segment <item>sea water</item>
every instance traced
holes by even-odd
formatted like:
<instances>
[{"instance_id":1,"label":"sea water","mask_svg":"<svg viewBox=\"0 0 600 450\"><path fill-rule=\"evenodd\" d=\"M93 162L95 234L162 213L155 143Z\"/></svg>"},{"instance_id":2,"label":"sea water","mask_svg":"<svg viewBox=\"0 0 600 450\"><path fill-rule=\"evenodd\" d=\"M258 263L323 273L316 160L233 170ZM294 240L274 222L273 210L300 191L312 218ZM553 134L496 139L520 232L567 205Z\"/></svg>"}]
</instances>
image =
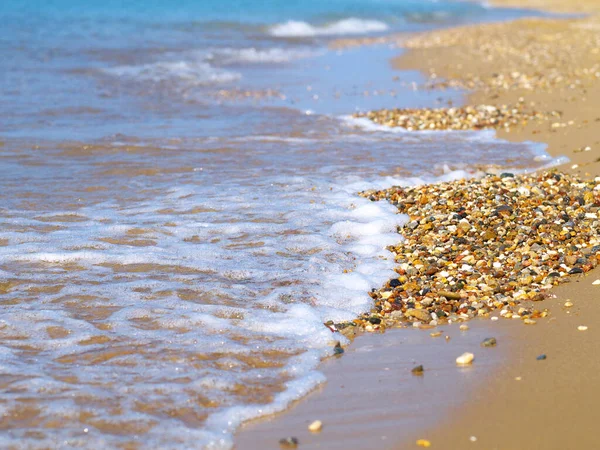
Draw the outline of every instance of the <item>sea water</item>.
<instances>
[{"instance_id":1,"label":"sea water","mask_svg":"<svg viewBox=\"0 0 600 450\"><path fill-rule=\"evenodd\" d=\"M419 73L391 71L389 59L401 51L384 45L333 51L329 44L338 37L373 36L520 16L523 11L493 10L474 3L400 0L262 1L57 1L3 2L0 6L0 389L1 448L230 448L235 429L242 421L282 410L325 380L317 366L343 338L325 327L322 322L350 320L372 306L368 292L393 276L393 258L385 247L398 241L397 229L406 219L385 202L373 203L357 195L360 190L473 176L484 166L530 168L551 163L540 146L498 141L491 132L414 133L385 129L351 117L352 112L384 107L437 106L442 101L459 101L461 93L421 91Z\"/></svg>"}]
</instances>

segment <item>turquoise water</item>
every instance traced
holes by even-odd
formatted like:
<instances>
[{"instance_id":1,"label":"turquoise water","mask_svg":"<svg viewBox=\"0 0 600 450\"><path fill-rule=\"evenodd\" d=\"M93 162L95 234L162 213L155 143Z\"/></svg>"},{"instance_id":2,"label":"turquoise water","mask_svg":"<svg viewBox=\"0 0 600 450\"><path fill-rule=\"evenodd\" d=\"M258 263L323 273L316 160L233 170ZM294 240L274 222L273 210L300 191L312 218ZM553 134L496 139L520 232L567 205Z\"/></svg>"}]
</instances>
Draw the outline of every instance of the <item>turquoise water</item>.
<instances>
[{"instance_id":1,"label":"turquoise water","mask_svg":"<svg viewBox=\"0 0 600 450\"><path fill-rule=\"evenodd\" d=\"M390 205L372 203L355 195L360 190L475 175L478 165L537 167L550 162L540 146L499 141L490 133L414 133L383 130L348 116L355 111L384 107L430 106L461 100L461 93L420 90L420 73L394 71L388 61L402 50L384 45L331 51L329 44L337 38L371 36L521 16L523 11L489 9L473 3L386 0L274 1L60 1L1 2L0 7L0 255L0 411L4 432L0 434L1 448L231 448L235 429L245 420L280 411L324 381L318 365L341 337L322 325L327 320L349 320L372 307L368 292L392 276L393 261L385 246L397 241L396 227L405 220Z\"/></svg>"},{"instance_id":2,"label":"turquoise water","mask_svg":"<svg viewBox=\"0 0 600 450\"><path fill-rule=\"evenodd\" d=\"M477 3L469 2L445 2L434 0L298 0L294 1L278 0L236 0L224 2L216 0L189 0L185 1L147 0L128 1L112 0L105 1L95 0L84 2L73 0L58 0L50 1L34 0L26 2L9 2L0 6L0 13L11 15L21 14L31 16L91 18L98 19L122 19L134 22L138 20L200 23L212 21L226 21L265 24L289 20L306 20L322 22L355 16L360 18L381 19L391 22L440 21L445 18L467 20L471 17L480 18L489 13L489 9Z\"/></svg>"},{"instance_id":3,"label":"turquoise water","mask_svg":"<svg viewBox=\"0 0 600 450\"><path fill-rule=\"evenodd\" d=\"M113 133L140 134L145 126L151 129L171 123L176 135L198 129L181 116L173 117L173 110L186 111L190 103L203 104L209 117L227 114L233 119L240 107L269 105L339 113L395 104L393 99L371 102L357 94L376 88L385 91L401 91L409 97L408 103L431 104L431 95L410 92L394 83L384 58L392 53L367 51L342 58L340 64L333 64L335 53L326 50L327 43L339 37L378 35L398 31L412 31L482 20L501 20L523 14L516 10L492 10L471 2L409 1L405 0L261 1L88 1L4 2L0 6L0 75L2 82L0 86L0 132L13 136L62 137L100 137ZM203 120L212 133L223 125ZM255 101L239 102L240 97ZM309 84L315 91L305 91ZM319 99L313 97L320 88Z\"/></svg>"}]
</instances>

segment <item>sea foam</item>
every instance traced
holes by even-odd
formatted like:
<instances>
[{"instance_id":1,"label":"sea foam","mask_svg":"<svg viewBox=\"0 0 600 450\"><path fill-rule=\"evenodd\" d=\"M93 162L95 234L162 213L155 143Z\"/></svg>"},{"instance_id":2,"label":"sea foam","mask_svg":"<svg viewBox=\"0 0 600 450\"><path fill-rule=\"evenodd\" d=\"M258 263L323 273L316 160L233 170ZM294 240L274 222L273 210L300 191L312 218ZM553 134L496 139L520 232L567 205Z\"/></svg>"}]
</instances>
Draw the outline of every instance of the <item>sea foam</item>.
<instances>
[{"instance_id":1,"label":"sea foam","mask_svg":"<svg viewBox=\"0 0 600 450\"><path fill-rule=\"evenodd\" d=\"M290 21L272 26L269 30L270 34L277 37L294 38L322 36L353 35L367 34L377 32L382 32L389 29L388 25L382 21L353 18L348 18L320 26L315 26L303 21Z\"/></svg>"},{"instance_id":2,"label":"sea foam","mask_svg":"<svg viewBox=\"0 0 600 450\"><path fill-rule=\"evenodd\" d=\"M143 81L157 83L174 81L190 85L206 85L219 84L231 82L239 79L242 76L238 73L216 68L205 62L199 61L162 61L141 65L119 66L102 69L105 73L122 78L139 81Z\"/></svg>"}]
</instances>

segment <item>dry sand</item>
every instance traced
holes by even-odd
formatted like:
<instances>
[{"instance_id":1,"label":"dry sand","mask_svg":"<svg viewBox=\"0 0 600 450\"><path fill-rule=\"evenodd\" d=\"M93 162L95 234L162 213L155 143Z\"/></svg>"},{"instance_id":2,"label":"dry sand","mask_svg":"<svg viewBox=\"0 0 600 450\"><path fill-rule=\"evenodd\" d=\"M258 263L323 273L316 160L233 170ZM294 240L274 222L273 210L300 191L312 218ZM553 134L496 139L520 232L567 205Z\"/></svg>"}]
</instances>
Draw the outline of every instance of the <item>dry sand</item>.
<instances>
[{"instance_id":1,"label":"dry sand","mask_svg":"<svg viewBox=\"0 0 600 450\"><path fill-rule=\"evenodd\" d=\"M368 335L357 340L344 357L326 362L323 368L330 381L322 390L294 407L288 414L246 426L238 436L238 448L278 448L277 438L294 434L300 438L300 448L417 448L416 439L427 439L435 449L549 449L600 448L595 431L596 412L600 409L600 286L591 283L600 276L600 270L595 270L551 291L556 297L543 301L551 316L533 326L523 326L520 321L471 322L469 331L460 332L455 324L444 332L453 336L449 342L429 337L428 331L392 330L382 335ZM600 0L496 0L494 4L547 9L560 12L584 12L592 15L575 19L527 19L509 23L471 26L423 34L402 42L411 50L395 61L396 67L418 69L434 75L433 85L441 79L473 90L466 103L502 105L523 101L541 111L562 110L562 118L499 132L501 138L518 141L529 140L548 142L548 151L552 156L565 155L572 161L560 169L586 176L600 176ZM477 356L472 370L456 370L453 359L467 349ZM481 349L478 342L491 326L499 345L492 349ZM314 418L323 420L326 426L321 434L311 435L305 428ZM427 367L423 377L410 376L410 367L419 362ZM564 305L568 299L574 304L568 309ZM545 360L535 359L541 354L548 355Z\"/></svg>"}]
</instances>

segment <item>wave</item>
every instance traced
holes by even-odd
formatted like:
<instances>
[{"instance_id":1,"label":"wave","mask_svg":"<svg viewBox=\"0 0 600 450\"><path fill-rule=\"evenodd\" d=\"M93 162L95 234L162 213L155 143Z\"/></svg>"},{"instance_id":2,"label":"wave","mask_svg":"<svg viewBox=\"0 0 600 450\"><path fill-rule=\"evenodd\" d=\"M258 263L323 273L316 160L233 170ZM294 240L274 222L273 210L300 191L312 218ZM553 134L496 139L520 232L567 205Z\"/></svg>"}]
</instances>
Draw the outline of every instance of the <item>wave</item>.
<instances>
[{"instance_id":1,"label":"wave","mask_svg":"<svg viewBox=\"0 0 600 450\"><path fill-rule=\"evenodd\" d=\"M243 48L239 49L229 48L223 49L216 49L210 52L206 58L219 64L226 65L244 63L256 63L273 64L290 62L294 60L306 58L316 55L317 51L306 49L295 49L273 48L260 49L254 48Z\"/></svg>"},{"instance_id":2,"label":"wave","mask_svg":"<svg viewBox=\"0 0 600 450\"><path fill-rule=\"evenodd\" d=\"M115 76L140 81L144 81L158 83L170 81L174 81L183 82L189 85L208 85L226 83L238 80L242 76L238 73L224 70L213 67L205 62L183 61L161 61L159 62L141 65L123 66L119 66L111 68L103 69L104 72Z\"/></svg>"},{"instance_id":3,"label":"wave","mask_svg":"<svg viewBox=\"0 0 600 450\"><path fill-rule=\"evenodd\" d=\"M205 51L194 51L176 55L170 55L173 59L138 65L125 65L102 69L103 73L125 79L155 83L171 82L175 84L188 86L203 86L230 83L238 80L242 77L240 73L218 67L223 66L249 64L278 64L287 63L297 59L308 58L317 54L314 50L300 49L268 48L264 49L250 48L224 48Z\"/></svg>"},{"instance_id":4,"label":"wave","mask_svg":"<svg viewBox=\"0 0 600 450\"><path fill-rule=\"evenodd\" d=\"M279 24L273 26L269 28L269 34L276 37L305 37L324 36L347 35L365 34L385 31L389 29L388 25L383 22L375 20L369 20L354 18L348 18L321 26L314 26L306 22L292 20Z\"/></svg>"}]
</instances>

